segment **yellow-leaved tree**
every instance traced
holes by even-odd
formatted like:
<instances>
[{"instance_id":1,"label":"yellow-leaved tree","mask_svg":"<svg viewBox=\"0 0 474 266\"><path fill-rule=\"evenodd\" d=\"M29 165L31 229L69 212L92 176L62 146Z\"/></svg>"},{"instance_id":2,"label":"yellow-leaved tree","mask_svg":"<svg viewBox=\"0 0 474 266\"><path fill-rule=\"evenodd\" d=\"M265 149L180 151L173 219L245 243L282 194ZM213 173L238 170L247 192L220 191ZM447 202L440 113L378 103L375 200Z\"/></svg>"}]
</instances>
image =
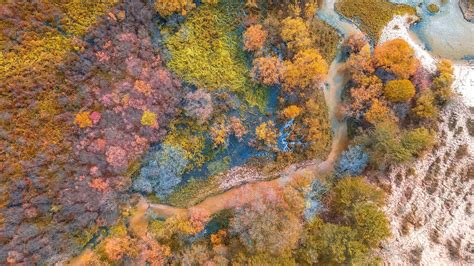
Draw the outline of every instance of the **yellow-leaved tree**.
<instances>
[{"instance_id":1,"label":"yellow-leaved tree","mask_svg":"<svg viewBox=\"0 0 474 266\"><path fill-rule=\"evenodd\" d=\"M311 47L312 43L311 37L309 32L308 27L304 20L300 17L292 18L290 17L283 20L282 24L281 35L282 39L287 43L288 47L291 51L296 52Z\"/></svg>"},{"instance_id":2,"label":"yellow-leaved tree","mask_svg":"<svg viewBox=\"0 0 474 266\"><path fill-rule=\"evenodd\" d=\"M284 76L284 83L287 89L301 88L302 89L307 88L323 80L328 70L328 66L326 62L315 48L311 48L298 52L292 62L286 61L284 65L285 69L283 76Z\"/></svg>"}]
</instances>

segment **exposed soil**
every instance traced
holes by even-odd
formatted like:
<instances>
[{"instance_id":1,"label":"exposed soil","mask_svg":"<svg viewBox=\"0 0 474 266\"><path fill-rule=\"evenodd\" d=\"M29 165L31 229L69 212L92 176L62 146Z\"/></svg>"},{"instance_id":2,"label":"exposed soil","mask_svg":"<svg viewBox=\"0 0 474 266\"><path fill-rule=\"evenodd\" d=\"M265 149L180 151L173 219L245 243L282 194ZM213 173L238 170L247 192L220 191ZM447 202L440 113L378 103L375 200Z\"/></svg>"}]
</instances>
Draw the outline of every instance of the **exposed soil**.
<instances>
[{"instance_id":1,"label":"exposed soil","mask_svg":"<svg viewBox=\"0 0 474 266\"><path fill-rule=\"evenodd\" d=\"M474 22L474 5L473 1L469 0L459 0L459 5L465 19L470 22Z\"/></svg>"},{"instance_id":2,"label":"exposed soil","mask_svg":"<svg viewBox=\"0 0 474 266\"><path fill-rule=\"evenodd\" d=\"M438 144L430 154L408 165L396 167L386 175L380 177L380 181L387 190L391 191L385 211L390 220L392 230L392 238L385 242L380 250L380 254L387 265L400 265L408 263L427 265L451 265L455 264L466 265L474 263L473 247L474 239L473 195L474 181L474 138L469 133L466 127L468 119L472 119L473 115L465 105L458 99L447 107L440 116L442 120L439 126L438 137Z\"/></svg>"}]
</instances>

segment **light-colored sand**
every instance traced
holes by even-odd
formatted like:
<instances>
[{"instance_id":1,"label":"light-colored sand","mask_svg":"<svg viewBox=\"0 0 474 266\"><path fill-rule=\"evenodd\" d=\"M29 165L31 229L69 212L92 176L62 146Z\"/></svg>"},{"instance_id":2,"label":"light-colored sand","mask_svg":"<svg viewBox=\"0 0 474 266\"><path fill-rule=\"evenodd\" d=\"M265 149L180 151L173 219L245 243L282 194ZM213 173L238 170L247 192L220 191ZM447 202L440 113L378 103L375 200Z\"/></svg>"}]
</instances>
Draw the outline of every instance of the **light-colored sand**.
<instances>
[{"instance_id":1,"label":"light-colored sand","mask_svg":"<svg viewBox=\"0 0 474 266\"><path fill-rule=\"evenodd\" d=\"M456 78L455 82L453 83L453 87L456 91L462 95L463 102L470 107L474 107L474 62L470 63L456 63L454 66L454 74Z\"/></svg>"},{"instance_id":2,"label":"light-colored sand","mask_svg":"<svg viewBox=\"0 0 474 266\"><path fill-rule=\"evenodd\" d=\"M472 248L474 241L473 193L474 179L469 174L469 168L474 167L474 138L470 136L466 127L466 120L473 117L468 108L457 98L439 115L442 120L439 126L438 141L442 144L425 156L413 162L395 167L388 173L380 176L381 181L386 183L391 192L385 209L391 225L392 238L384 242L379 254L383 259L386 265L460 265L473 265L474 259ZM455 155L461 145L468 145L469 154L462 157Z\"/></svg>"}]
</instances>

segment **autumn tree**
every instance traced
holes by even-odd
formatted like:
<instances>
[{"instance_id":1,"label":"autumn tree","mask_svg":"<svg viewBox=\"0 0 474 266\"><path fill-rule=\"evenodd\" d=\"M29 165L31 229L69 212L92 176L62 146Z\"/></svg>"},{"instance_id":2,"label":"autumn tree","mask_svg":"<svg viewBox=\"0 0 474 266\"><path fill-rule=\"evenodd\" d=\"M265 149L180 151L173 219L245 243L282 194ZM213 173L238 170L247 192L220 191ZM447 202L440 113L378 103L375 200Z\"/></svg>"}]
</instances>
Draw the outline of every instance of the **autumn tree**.
<instances>
[{"instance_id":1,"label":"autumn tree","mask_svg":"<svg viewBox=\"0 0 474 266\"><path fill-rule=\"evenodd\" d=\"M289 17L284 19L282 23L281 30L281 36L283 40L287 43L289 49L295 53L301 50L311 48L312 44L311 36L307 25L304 20L300 17L293 18Z\"/></svg>"},{"instance_id":2,"label":"autumn tree","mask_svg":"<svg viewBox=\"0 0 474 266\"><path fill-rule=\"evenodd\" d=\"M331 191L329 196L330 200L329 204L330 212L334 215L337 224L330 223L319 218L312 220L305 226L302 240L302 244L298 252L298 259L307 264L320 264L324 265L331 264L359 264L364 265L373 263L370 254L371 249L377 247L381 241L390 235L390 229L388 220L380 208L385 203L385 197L384 192L375 186L366 182L363 177L346 177L339 180Z\"/></svg>"},{"instance_id":3,"label":"autumn tree","mask_svg":"<svg viewBox=\"0 0 474 266\"><path fill-rule=\"evenodd\" d=\"M393 119L393 114L392 116L391 111L387 105L384 101L378 99L374 99L369 109L365 114L365 119L372 124L374 124L382 122L389 119Z\"/></svg>"},{"instance_id":4,"label":"autumn tree","mask_svg":"<svg viewBox=\"0 0 474 266\"><path fill-rule=\"evenodd\" d=\"M225 121L220 121L216 123L210 128L210 133L214 143L215 148L216 147L221 146L226 144L229 132L229 127L223 122Z\"/></svg>"},{"instance_id":5,"label":"autumn tree","mask_svg":"<svg viewBox=\"0 0 474 266\"><path fill-rule=\"evenodd\" d=\"M283 65L281 61L276 57L261 57L254 59L253 64L251 75L253 79L263 84L268 85L274 85L280 83L281 78L283 69Z\"/></svg>"},{"instance_id":6,"label":"autumn tree","mask_svg":"<svg viewBox=\"0 0 474 266\"><path fill-rule=\"evenodd\" d=\"M372 65L372 57L370 48L370 44L366 43L364 46L351 48L357 52L351 54L345 64L345 67L348 71L354 80L361 79L373 73L374 69ZM357 45L356 43L352 45Z\"/></svg>"},{"instance_id":7,"label":"autumn tree","mask_svg":"<svg viewBox=\"0 0 474 266\"><path fill-rule=\"evenodd\" d=\"M184 106L185 114L190 117L194 118L199 124L203 124L208 121L212 114L214 110L213 102L212 100L212 96L204 90L200 89L195 91L187 93L184 100Z\"/></svg>"},{"instance_id":8,"label":"autumn tree","mask_svg":"<svg viewBox=\"0 0 474 266\"><path fill-rule=\"evenodd\" d=\"M387 71L391 72L397 76L402 79L407 79L414 74L416 70L418 65L418 61L415 57L414 52L407 42L402 39L395 39L384 43L376 47L374 53L374 62L376 67L380 67Z\"/></svg>"},{"instance_id":9,"label":"autumn tree","mask_svg":"<svg viewBox=\"0 0 474 266\"><path fill-rule=\"evenodd\" d=\"M378 243L389 235L389 225L382 211L365 208L364 213L359 212L358 219L356 223L333 224L322 220L321 218L317 218L309 222L305 227L301 246L297 252L297 261L304 265L371 265L376 264L376 260L370 254L372 243ZM372 225L374 230L370 231Z\"/></svg>"},{"instance_id":10,"label":"autumn tree","mask_svg":"<svg viewBox=\"0 0 474 266\"><path fill-rule=\"evenodd\" d=\"M412 158L411 153L401 145L400 138L401 132L395 120L387 120L382 122L378 123L363 136L363 143L365 144L371 163L378 166L384 166L388 163L394 163L405 162Z\"/></svg>"},{"instance_id":11,"label":"autumn tree","mask_svg":"<svg viewBox=\"0 0 474 266\"><path fill-rule=\"evenodd\" d=\"M330 199L331 199L330 205L333 213L344 216L355 210L357 204L371 203L377 206L382 206L385 201L385 197L384 192L377 187L366 182L363 177L348 177L340 180L331 191Z\"/></svg>"},{"instance_id":12,"label":"autumn tree","mask_svg":"<svg viewBox=\"0 0 474 266\"><path fill-rule=\"evenodd\" d=\"M316 84L324 79L324 77L328 70L328 66L326 62L319 53L316 49L310 48L310 49L299 51L292 62L286 61L285 64L285 70L283 75L284 79L285 86L288 88L299 88L304 89Z\"/></svg>"},{"instance_id":13,"label":"autumn tree","mask_svg":"<svg viewBox=\"0 0 474 266\"><path fill-rule=\"evenodd\" d=\"M240 241L247 249L249 253L258 253L267 252L274 255L278 255L291 250L295 247L302 229L302 224L300 218L293 213L285 201L277 195L265 195L264 199L254 202L249 205L237 210L235 216L230 221L231 232L238 233Z\"/></svg>"},{"instance_id":14,"label":"autumn tree","mask_svg":"<svg viewBox=\"0 0 474 266\"><path fill-rule=\"evenodd\" d=\"M237 255L237 256L233 258L231 266L232 265L288 265L292 266L297 265L294 257L293 257L291 252L285 252L284 254L276 255L267 252L252 254L246 254L242 252Z\"/></svg>"},{"instance_id":15,"label":"autumn tree","mask_svg":"<svg viewBox=\"0 0 474 266\"><path fill-rule=\"evenodd\" d=\"M246 128L242 123L242 121L238 118L234 116L233 115L230 119L230 129L231 131L239 141L243 140L243 136L247 133L247 129Z\"/></svg>"},{"instance_id":16,"label":"autumn tree","mask_svg":"<svg viewBox=\"0 0 474 266\"><path fill-rule=\"evenodd\" d=\"M267 35L266 31L263 29L262 25L258 24L256 24L247 28L243 35L244 39L244 46L245 50L250 51L255 51L260 49L264 46Z\"/></svg>"},{"instance_id":17,"label":"autumn tree","mask_svg":"<svg viewBox=\"0 0 474 266\"><path fill-rule=\"evenodd\" d=\"M428 149L433 146L435 134L429 130L423 127L409 130L400 130L394 120L387 120L375 125L373 129L369 130L366 135L362 137L362 142L366 145L372 164L381 165L388 163L394 163L407 162L415 156L419 156Z\"/></svg>"},{"instance_id":18,"label":"autumn tree","mask_svg":"<svg viewBox=\"0 0 474 266\"><path fill-rule=\"evenodd\" d=\"M77 114L75 118L75 122L80 128L84 128L92 126L92 121L90 118L90 113L89 111L85 111Z\"/></svg>"},{"instance_id":19,"label":"autumn tree","mask_svg":"<svg viewBox=\"0 0 474 266\"><path fill-rule=\"evenodd\" d=\"M372 103L373 101L377 99L381 96L382 92L383 85L381 80L377 76L373 75L369 76L361 75L355 78L355 86L352 88L350 90L351 97L350 110L353 116L357 118L360 118Z\"/></svg>"},{"instance_id":20,"label":"autumn tree","mask_svg":"<svg viewBox=\"0 0 474 266\"><path fill-rule=\"evenodd\" d=\"M348 226L342 226L324 222L321 218L316 218L306 225L301 247L298 251L298 260L309 265L319 264L326 265L340 265L356 259L363 256L369 250L359 242L358 243L357 234Z\"/></svg>"},{"instance_id":21,"label":"autumn tree","mask_svg":"<svg viewBox=\"0 0 474 266\"><path fill-rule=\"evenodd\" d=\"M370 202L359 204L356 205L352 214L351 215L351 223L353 223L353 227L357 233L359 241L369 248L373 248L377 247L382 240L390 236L390 229L388 220L383 211L380 210L377 205Z\"/></svg>"},{"instance_id":22,"label":"autumn tree","mask_svg":"<svg viewBox=\"0 0 474 266\"><path fill-rule=\"evenodd\" d=\"M413 83L419 91L423 91L429 89L431 85L431 80L432 74L426 70L423 66L419 65L416 71L411 79Z\"/></svg>"},{"instance_id":23,"label":"autumn tree","mask_svg":"<svg viewBox=\"0 0 474 266\"><path fill-rule=\"evenodd\" d=\"M180 265L221 265L213 261L212 255L212 251L208 249L207 245L200 243L194 243L183 250L179 255L178 259Z\"/></svg>"},{"instance_id":24,"label":"autumn tree","mask_svg":"<svg viewBox=\"0 0 474 266\"><path fill-rule=\"evenodd\" d=\"M157 115L151 111L145 110L142 115L141 120L141 124L145 126L149 126L156 127L158 126L157 121Z\"/></svg>"},{"instance_id":25,"label":"autumn tree","mask_svg":"<svg viewBox=\"0 0 474 266\"><path fill-rule=\"evenodd\" d=\"M121 260L125 256L135 255L133 254L137 252L134 249L135 244L133 239L131 239L128 235L124 236L120 236L110 237L105 240L100 247L108 260L116 262Z\"/></svg>"},{"instance_id":26,"label":"autumn tree","mask_svg":"<svg viewBox=\"0 0 474 266\"><path fill-rule=\"evenodd\" d=\"M269 14L265 19L263 22L263 25L267 33L267 40L269 44L275 45L279 45L282 43L281 30L282 21L275 16Z\"/></svg>"},{"instance_id":27,"label":"autumn tree","mask_svg":"<svg viewBox=\"0 0 474 266\"><path fill-rule=\"evenodd\" d=\"M311 143L305 152L308 157L318 157L325 156L325 154L330 149L331 141L331 127L322 93L318 94L313 94L311 98L306 101L304 105L304 110L301 115L301 118L304 126L294 130L307 142Z\"/></svg>"},{"instance_id":28,"label":"autumn tree","mask_svg":"<svg viewBox=\"0 0 474 266\"><path fill-rule=\"evenodd\" d=\"M452 64L449 60L441 60L437 65L438 72L436 77L433 80L432 86L437 104L442 105L446 104L453 96L453 92L451 87L454 80Z\"/></svg>"},{"instance_id":29,"label":"autumn tree","mask_svg":"<svg viewBox=\"0 0 474 266\"><path fill-rule=\"evenodd\" d=\"M387 82L387 83L384 88L384 96L389 100L393 102L403 102L407 101L413 97L415 95L416 91L414 85L408 80L394 80Z\"/></svg>"},{"instance_id":30,"label":"autumn tree","mask_svg":"<svg viewBox=\"0 0 474 266\"><path fill-rule=\"evenodd\" d=\"M273 122L271 121L267 121L269 122L264 122L259 125L255 130L256 132L257 140L261 141L267 145L271 146L276 144L276 140L277 134L275 126Z\"/></svg>"},{"instance_id":31,"label":"autumn tree","mask_svg":"<svg viewBox=\"0 0 474 266\"><path fill-rule=\"evenodd\" d=\"M157 0L155 3L155 8L161 16L166 17L171 15L174 13L179 13L184 16L191 10L196 7L192 0Z\"/></svg>"},{"instance_id":32,"label":"autumn tree","mask_svg":"<svg viewBox=\"0 0 474 266\"><path fill-rule=\"evenodd\" d=\"M432 147L435 141L434 139L435 135L429 130L423 127L421 127L409 131L404 134L401 140L402 145L412 154L415 156L420 156L423 152Z\"/></svg>"},{"instance_id":33,"label":"autumn tree","mask_svg":"<svg viewBox=\"0 0 474 266\"><path fill-rule=\"evenodd\" d=\"M357 54L361 52L364 47L364 50L368 43L368 39L366 35L362 33L356 33L350 35L349 38L345 39L343 44L344 46L349 48L351 54Z\"/></svg>"},{"instance_id":34,"label":"autumn tree","mask_svg":"<svg viewBox=\"0 0 474 266\"><path fill-rule=\"evenodd\" d=\"M441 59L437 64L437 71L440 73L448 73L452 74L453 72L453 66L451 61L446 59Z\"/></svg>"},{"instance_id":35,"label":"autumn tree","mask_svg":"<svg viewBox=\"0 0 474 266\"><path fill-rule=\"evenodd\" d=\"M293 119L300 115L302 111L303 110L299 107L295 105L291 105L287 107L283 110L283 115L288 119Z\"/></svg>"},{"instance_id":36,"label":"autumn tree","mask_svg":"<svg viewBox=\"0 0 474 266\"><path fill-rule=\"evenodd\" d=\"M416 102L415 106L411 109L411 112L417 117L423 119L432 119L436 118L437 114L438 111L436 106L435 105L435 99L431 90L424 90L416 100Z\"/></svg>"}]
</instances>

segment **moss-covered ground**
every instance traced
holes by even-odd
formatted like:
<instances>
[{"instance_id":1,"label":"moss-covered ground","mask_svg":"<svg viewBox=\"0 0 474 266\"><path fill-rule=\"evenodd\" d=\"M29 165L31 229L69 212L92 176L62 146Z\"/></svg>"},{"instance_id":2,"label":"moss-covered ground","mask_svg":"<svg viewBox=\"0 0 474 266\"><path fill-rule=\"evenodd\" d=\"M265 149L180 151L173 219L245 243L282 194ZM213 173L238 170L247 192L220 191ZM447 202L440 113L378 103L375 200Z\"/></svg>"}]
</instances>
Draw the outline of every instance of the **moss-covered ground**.
<instances>
[{"instance_id":1,"label":"moss-covered ground","mask_svg":"<svg viewBox=\"0 0 474 266\"><path fill-rule=\"evenodd\" d=\"M365 32L375 41L377 41L381 32L386 24L392 19L394 15L412 14L416 14L416 10L411 6L395 4L385 0L338 0L336 3L336 8L337 12L359 24L360 29Z\"/></svg>"}]
</instances>

